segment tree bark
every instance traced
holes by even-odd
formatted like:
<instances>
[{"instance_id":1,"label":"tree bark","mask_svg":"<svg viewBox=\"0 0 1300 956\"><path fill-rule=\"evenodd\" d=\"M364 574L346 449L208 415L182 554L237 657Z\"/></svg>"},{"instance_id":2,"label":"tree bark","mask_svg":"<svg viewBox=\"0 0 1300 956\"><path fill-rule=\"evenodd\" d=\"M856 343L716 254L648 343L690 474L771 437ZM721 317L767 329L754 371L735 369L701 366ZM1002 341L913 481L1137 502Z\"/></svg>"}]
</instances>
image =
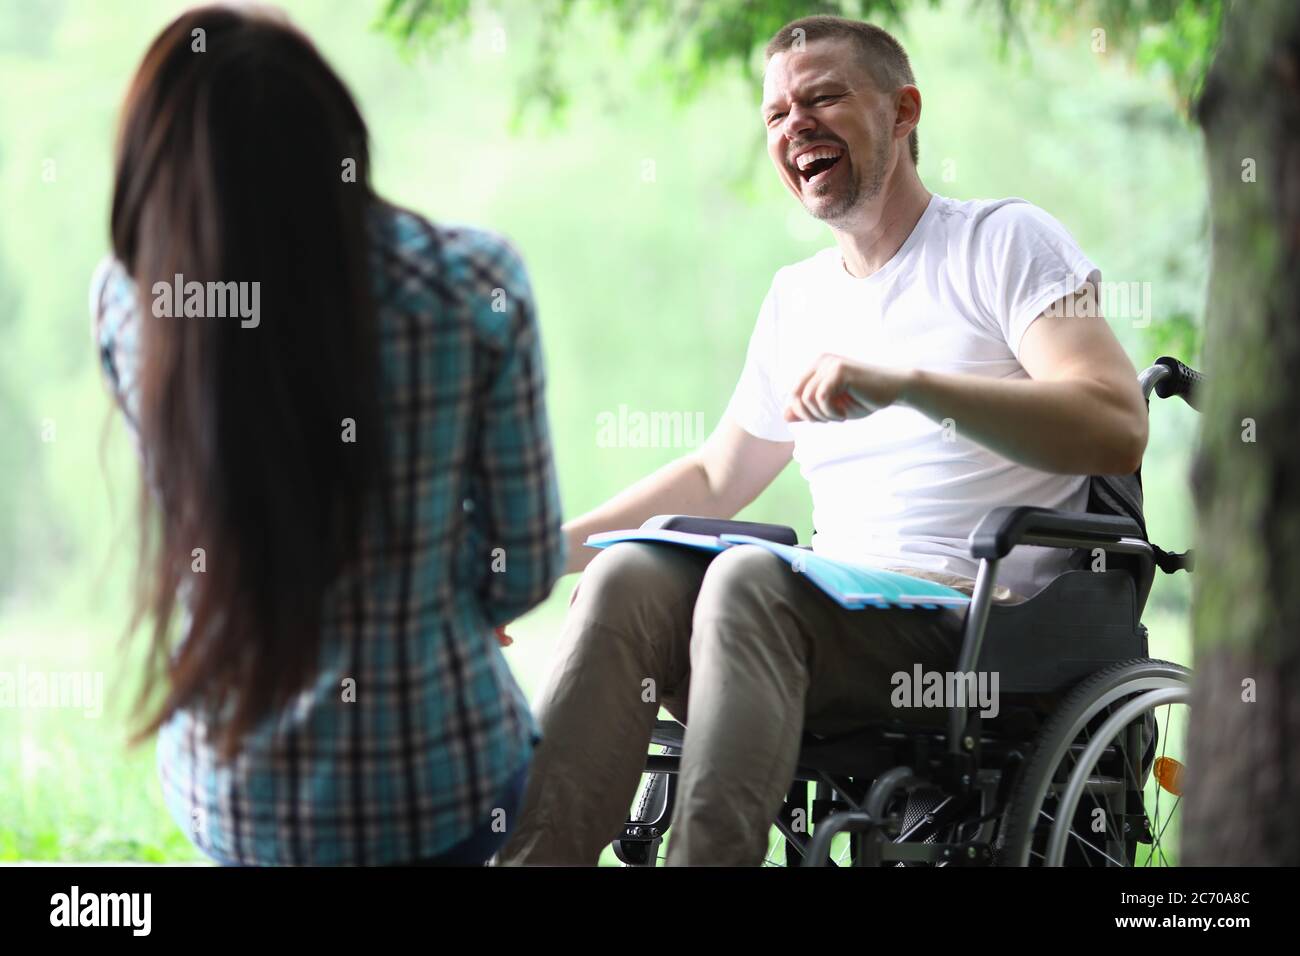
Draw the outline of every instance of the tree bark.
<instances>
[{"instance_id":1,"label":"tree bark","mask_svg":"<svg viewBox=\"0 0 1300 956\"><path fill-rule=\"evenodd\" d=\"M1193 475L1199 534L1193 613L1195 679L1188 738L1182 862L1188 865L1300 865L1300 86L1300 5L1293 0L1255 0L1229 6L1222 43L1196 112L1205 137L1211 192L1212 260L1206 327L1205 367L1211 379L1204 397L1202 435Z\"/></svg>"}]
</instances>

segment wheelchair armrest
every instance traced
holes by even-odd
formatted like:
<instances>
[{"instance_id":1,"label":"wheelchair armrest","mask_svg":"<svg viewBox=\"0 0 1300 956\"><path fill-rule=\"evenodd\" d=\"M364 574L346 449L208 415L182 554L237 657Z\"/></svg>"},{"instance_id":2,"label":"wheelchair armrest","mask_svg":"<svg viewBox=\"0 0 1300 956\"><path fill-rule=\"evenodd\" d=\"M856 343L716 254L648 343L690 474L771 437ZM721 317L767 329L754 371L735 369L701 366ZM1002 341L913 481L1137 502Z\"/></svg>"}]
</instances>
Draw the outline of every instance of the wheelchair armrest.
<instances>
[{"instance_id":1,"label":"wheelchair armrest","mask_svg":"<svg viewBox=\"0 0 1300 956\"><path fill-rule=\"evenodd\" d=\"M1001 559L1017 544L1026 544L1064 548L1085 547L1116 542L1125 537L1142 538L1141 530L1132 519L1125 517L1061 511L1054 509L1023 507L998 507L990 510L968 537L972 557L983 559Z\"/></svg>"},{"instance_id":2,"label":"wheelchair armrest","mask_svg":"<svg viewBox=\"0 0 1300 956\"><path fill-rule=\"evenodd\" d=\"M648 530L667 530L713 536L728 534L748 535L792 546L797 545L798 537L794 529L787 526L756 522L728 520L686 515L656 515L644 521L640 528Z\"/></svg>"}]
</instances>

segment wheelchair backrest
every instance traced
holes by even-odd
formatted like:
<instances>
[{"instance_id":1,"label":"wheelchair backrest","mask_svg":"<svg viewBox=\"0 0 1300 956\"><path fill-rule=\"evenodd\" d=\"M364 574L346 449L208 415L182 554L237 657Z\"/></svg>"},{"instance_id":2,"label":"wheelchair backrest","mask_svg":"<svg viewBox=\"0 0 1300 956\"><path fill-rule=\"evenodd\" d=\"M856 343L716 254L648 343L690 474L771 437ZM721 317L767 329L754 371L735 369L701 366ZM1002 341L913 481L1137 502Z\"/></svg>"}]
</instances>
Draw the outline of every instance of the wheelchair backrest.
<instances>
[{"instance_id":1,"label":"wheelchair backrest","mask_svg":"<svg viewBox=\"0 0 1300 956\"><path fill-rule=\"evenodd\" d=\"M1090 477L1086 512L1094 514L1112 515L1131 518L1141 530L1141 539L1150 543L1143 511L1143 488L1140 469L1129 475L1096 475ZM1136 590L1138 615L1142 613L1154 579L1155 564L1150 558L1136 555L1113 554L1107 556L1108 566L1125 570L1132 576ZM1091 551L1081 548L1074 556L1071 566L1079 568L1091 568L1094 559Z\"/></svg>"}]
</instances>

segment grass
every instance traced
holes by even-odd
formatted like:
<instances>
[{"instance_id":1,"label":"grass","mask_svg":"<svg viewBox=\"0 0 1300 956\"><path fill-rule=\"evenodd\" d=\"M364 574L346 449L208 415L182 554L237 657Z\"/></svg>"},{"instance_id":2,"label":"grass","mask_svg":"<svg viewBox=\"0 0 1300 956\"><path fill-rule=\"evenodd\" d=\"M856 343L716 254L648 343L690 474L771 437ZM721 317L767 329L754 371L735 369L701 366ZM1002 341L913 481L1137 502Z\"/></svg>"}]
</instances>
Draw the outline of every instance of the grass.
<instances>
[{"instance_id":1,"label":"grass","mask_svg":"<svg viewBox=\"0 0 1300 956\"><path fill-rule=\"evenodd\" d=\"M0 660L16 662L31 672L103 672L106 706L101 717L88 716L82 708L0 708L0 765L8 769L0 778L0 806L7 808L0 826L0 860L127 860L157 862L196 860L201 857L167 815L155 777L153 745L128 749L121 689L130 684L115 648L115 639L87 623L76 626L56 619L7 616L0 625Z\"/></svg>"}]
</instances>

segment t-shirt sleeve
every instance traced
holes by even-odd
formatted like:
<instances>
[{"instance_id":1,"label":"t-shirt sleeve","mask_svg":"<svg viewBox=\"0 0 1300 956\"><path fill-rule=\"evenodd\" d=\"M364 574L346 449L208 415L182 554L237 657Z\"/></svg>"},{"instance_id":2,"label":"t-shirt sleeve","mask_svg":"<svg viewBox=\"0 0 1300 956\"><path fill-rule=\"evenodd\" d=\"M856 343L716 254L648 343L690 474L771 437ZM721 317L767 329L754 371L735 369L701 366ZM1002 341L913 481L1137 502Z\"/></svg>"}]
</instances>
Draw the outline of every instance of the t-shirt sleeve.
<instances>
[{"instance_id":1,"label":"t-shirt sleeve","mask_svg":"<svg viewBox=\"0 0 1300 956\"><path fill-rule=\"evenodd\" d=\"M977 227L974 236L974 285L986 317L1018 359L1022 339L1029 326L1052 304L1089 283L1101 283L1101 273L1060 223L1049 214L1027 202L1013 202L999 207L988 214Z\"/></svg>"},{"instance_id":2,"label":"t-shirt sleeve","mask_svg":"<svg viewBox=\"0 0 1300 956\"><path fill-rule=\"evenodd\" d=\"M749 343L745 363L725 414L748 433L765 440L785 442L794 441L789 425L783 418L784 402L775 385L777 344L775 283L765 297Z\"/></svg>"}]
</instances>

